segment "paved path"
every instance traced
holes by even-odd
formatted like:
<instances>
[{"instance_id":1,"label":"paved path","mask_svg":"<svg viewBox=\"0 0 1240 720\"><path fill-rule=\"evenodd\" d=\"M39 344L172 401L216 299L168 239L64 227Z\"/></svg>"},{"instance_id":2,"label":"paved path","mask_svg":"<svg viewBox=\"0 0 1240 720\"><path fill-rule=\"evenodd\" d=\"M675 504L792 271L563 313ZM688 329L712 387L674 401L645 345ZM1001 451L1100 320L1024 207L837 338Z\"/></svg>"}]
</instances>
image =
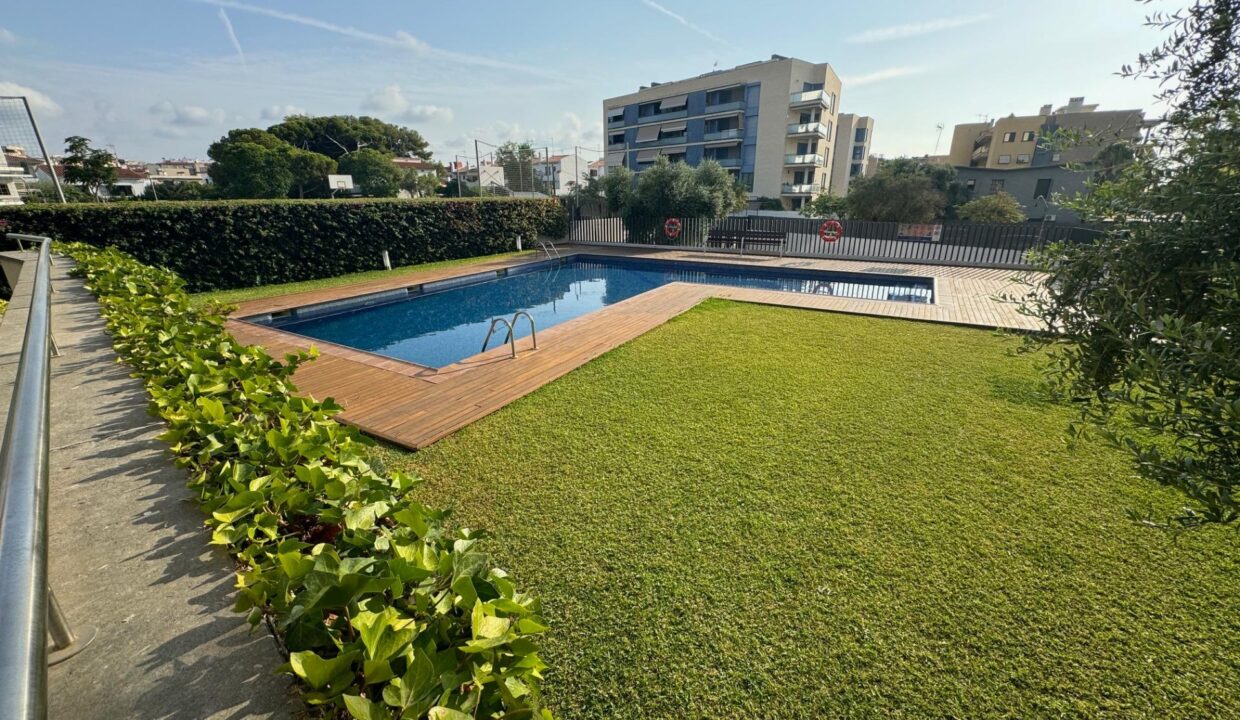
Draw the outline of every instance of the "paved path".
<instances>
[{"instance_id":1,"label":"paved path","mask_svg":"<svg viewBox=\"0 0 1240 720\"><path fill-rule=\"evenodd\" d=\"M93 297L66 274L68 261L57 258L52 328L64 356L53 361L51 400L50 581L75 631L96 626L96 640L78 655L49 670L50 715L53 720L113 720L286 718L293 714L288 680L271 672L283 661L266 631L251 633L243 616L233 613L234 592L230 558L206 545L209 539L182 470L175 469L162 443L154 439L163 426L146 413L147 396L141 382L128 376L127 367L117 364ZM15 305L0 323L0 423L6 415L25 322L25 311L33 267L30 263L15 288Z\"/></svg>"}]
</instances>

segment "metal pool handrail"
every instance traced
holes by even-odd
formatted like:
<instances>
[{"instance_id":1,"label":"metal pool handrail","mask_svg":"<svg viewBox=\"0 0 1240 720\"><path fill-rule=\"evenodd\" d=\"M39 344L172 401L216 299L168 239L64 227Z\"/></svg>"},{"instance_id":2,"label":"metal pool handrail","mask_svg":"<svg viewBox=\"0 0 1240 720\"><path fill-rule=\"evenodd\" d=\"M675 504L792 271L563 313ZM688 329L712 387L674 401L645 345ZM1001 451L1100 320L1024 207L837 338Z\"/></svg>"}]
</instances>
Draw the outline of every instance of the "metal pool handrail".
<instances>
[{"instance_id":1,"label":"metal pool handrail","mask_svg":"<svg viewBox=\"0 0 1240 720\"><path fill-rule=\"evenodd\" d=\"M0 455L0 616L5 623L0 635L0 717L15 720L33 720L47 717L48 634L49 630L61 660L85 646L77 643L48 587L47 538L49 455L50 360L53 347L50 330L51 299L50 264L50 238L21 236L25 240L41 240L23 343Z\"/></svg>"}]
</instances>

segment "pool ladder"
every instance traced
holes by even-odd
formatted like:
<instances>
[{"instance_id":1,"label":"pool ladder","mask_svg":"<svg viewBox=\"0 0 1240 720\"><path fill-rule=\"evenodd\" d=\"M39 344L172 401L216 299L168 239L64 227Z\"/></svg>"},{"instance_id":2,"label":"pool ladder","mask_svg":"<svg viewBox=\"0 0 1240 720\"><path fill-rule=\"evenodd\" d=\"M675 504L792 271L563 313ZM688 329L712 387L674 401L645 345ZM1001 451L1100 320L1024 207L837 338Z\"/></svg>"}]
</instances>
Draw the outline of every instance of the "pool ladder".
<instances>
[{"instance_id":1,"label":"pool ladder","mask_svg":"<svg viewBox=\"0 0 1240 720\"><path fill-rule=\"evenodd\" d=\"M531 329L532 349L537 350L537 341L535 324L531 315L525 311L517 311L510 320L503 318L493 318L480 352L485 352L492 336L499 325L506 327L508 332L504 342L509 344L511 351L511 357L515 359L517 355L515 343L515 326L522 315L529 323Z\"/></svg>"},{"instance_id":2,"label":"pool ladder","mask_svg":"<svg viewBox=\"0 0 1240 720\"><path fill-rule=\"evenodd\" d=\"M555 259L561 259L560 252L553 242L540 238L536 241L546 255L548 260L551 260L553 256L553 251Z\"/></svg>"}]
</instances>

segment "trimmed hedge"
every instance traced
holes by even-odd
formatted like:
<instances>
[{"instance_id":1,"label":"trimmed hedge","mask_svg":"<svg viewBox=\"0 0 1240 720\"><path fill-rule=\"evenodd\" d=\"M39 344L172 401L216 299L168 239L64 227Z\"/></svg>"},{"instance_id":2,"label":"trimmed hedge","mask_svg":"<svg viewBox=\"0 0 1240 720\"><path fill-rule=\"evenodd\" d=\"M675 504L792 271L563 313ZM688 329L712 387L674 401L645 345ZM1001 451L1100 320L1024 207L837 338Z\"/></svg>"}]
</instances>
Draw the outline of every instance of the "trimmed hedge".
<instances>
[{"instance_id":1,"label":"trimmed hedge","mask_svg":"<svg viewBox=\"0 0 1240 720\"><path fill-rule=\"evenodd\" d=\"M304 352L276 361L260 347L239 344L224 328L224 317L217 308L195 309L175 274L139 263L118 251L74 244L57 249L74 258L89 290L96 294L117 352L144 381L151 398L150 411L169 425L162 435L207 512L212 544L226 548L237 560L238 611L247 613L252 624L266 623L276 632L289 661L282 668L300 678L307 702L324 710L320 716L371 720L515 718L551 720L540 699L542 664L535 640L545 630L536 599L524 593L478 547L481 531L444 528L445 513L415 500L416 478L400 473L384 473L367 463L369 439L332 419L339 405L295 396L291 375L314 354Z\"/></svg>"},{"instance_id":2,"label":"trimmed hedge","mask_svg":"<svg viewBox=\"0 0 1240 720\"><path fill-rule=\"evenodd\" d=\"M146 264L169 268L185 280L188 289L195 292L308 280L382 268L381 251L388 250L393 265L406 265L512 251L518 234L529 241L541 235L559 238L566 234L566 212L556 199L504 199L416 200L293 200L113 203L17 206L0 212L8 231L50 236L55 240L118 248Z\"/></svg>"}]
</instances>

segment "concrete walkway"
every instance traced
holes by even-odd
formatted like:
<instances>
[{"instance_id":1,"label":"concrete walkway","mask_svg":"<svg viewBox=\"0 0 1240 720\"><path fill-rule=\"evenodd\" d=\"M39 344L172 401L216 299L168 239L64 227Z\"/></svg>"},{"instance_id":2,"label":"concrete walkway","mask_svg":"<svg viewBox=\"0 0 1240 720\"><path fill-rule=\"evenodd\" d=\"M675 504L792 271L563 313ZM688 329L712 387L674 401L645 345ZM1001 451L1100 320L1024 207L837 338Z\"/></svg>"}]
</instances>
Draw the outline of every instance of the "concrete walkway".
<instances>
[{"instance_id":1,"label":"concrete walkway","mask_svg":"<svg viewBox=\"0 0 1240 720\"><path fill-rule=\"evenodd\" d=\"M235 597L230 557L206 544L209 538L183 471L175 468L163 444L155 439L163 425L146 413L147 396L140 380L129 377L127 367L117 363L95 301L78 280L67 276L68 261L57 257L53 272L54 294L52 329L63 356L53 361L51 398L50 581L75 632L94 625L98 634L84 652L49 670L51 718L70 720L287 718L296 712L288 679L271 672L283 661L265 628L251 633L244 616L231 611ZM7 414L35 265L23 266L10 311L0 320L0 425Z\"/></svg>"}]
</instances>

